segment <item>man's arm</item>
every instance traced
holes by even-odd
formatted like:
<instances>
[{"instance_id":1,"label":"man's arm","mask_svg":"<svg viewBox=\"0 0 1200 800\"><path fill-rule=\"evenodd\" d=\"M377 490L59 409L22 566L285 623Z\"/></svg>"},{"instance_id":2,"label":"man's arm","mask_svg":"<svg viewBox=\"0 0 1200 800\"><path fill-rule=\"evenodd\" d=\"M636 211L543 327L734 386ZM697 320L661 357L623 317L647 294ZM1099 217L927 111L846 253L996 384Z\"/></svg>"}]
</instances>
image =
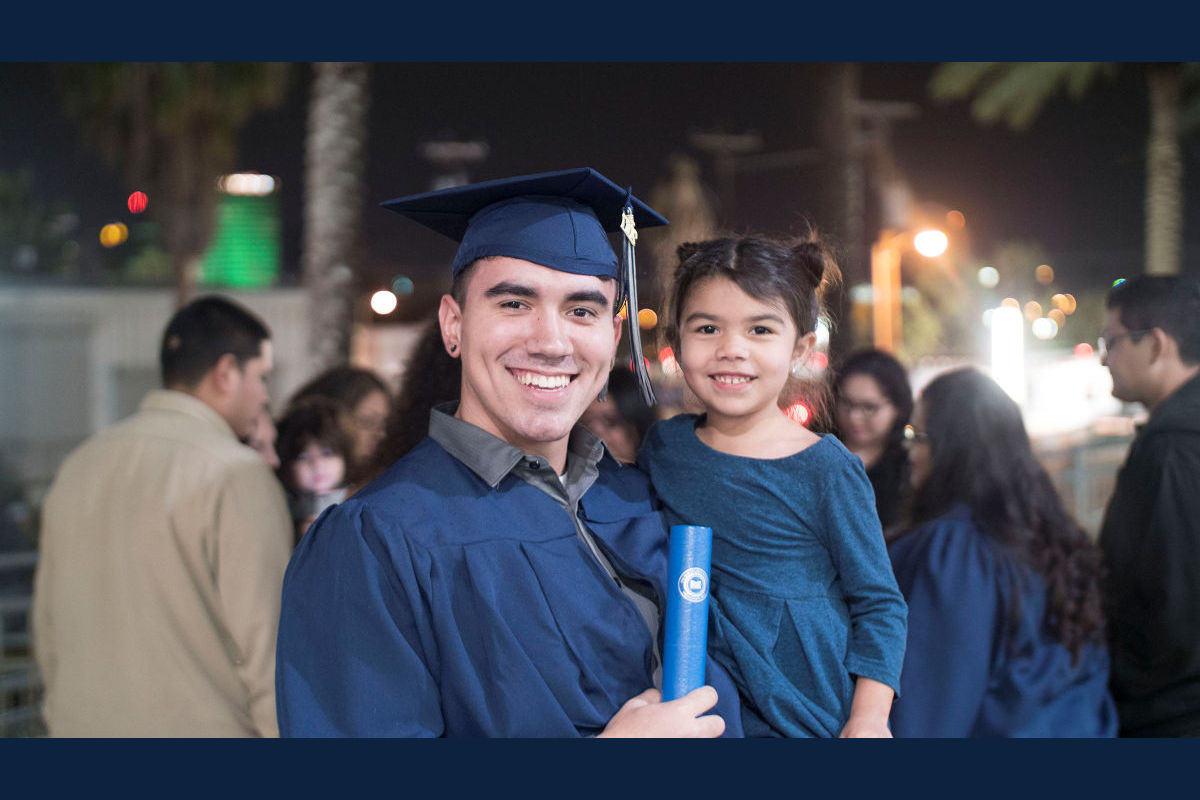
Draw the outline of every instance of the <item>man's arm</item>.
<instances>
[{"instance_id":1,"label":"man's arm","mask_svg":"<svg viewBox=\"0 0 1200 800\"><path fill-rule=\"evenodd\" d=\"M716 706L717 691L710 686L703 686L674 701L662 702L659 690L651 688L627 701L596 738L717 738L725 731L725 722L719 715L703 713Z\"/></svg>"},{"instance_id":2,"label":"man's arm","mask_svg":"<svg viewBox=\"0 0 1200 800\"><path fill-rule=\"evenodd\" d=\"M278 640L276 694L281 735L307 737L439 737L445 732L440 688L435 677L436 646L421 594L431 566L403 544L389 548L374 516L360 504L348 501L326 510L301 539L285 575Z\"/></svg>"},{"instance_id":3,"label":"man's arm","mask_svg":"<svg viewBox=\"0 0 1200 800\"><path fill-rule=\"evenodd\" d=\"M278 736L275 701L275 649L280 606L280 593L292 543L292 525L282 490L265 464L252 463L229 471L216 502L216 550L213 567L226 625L237 649L237 668L248 693L249 711L259 735L266 737Z\"/></svg>"}]
</instances>

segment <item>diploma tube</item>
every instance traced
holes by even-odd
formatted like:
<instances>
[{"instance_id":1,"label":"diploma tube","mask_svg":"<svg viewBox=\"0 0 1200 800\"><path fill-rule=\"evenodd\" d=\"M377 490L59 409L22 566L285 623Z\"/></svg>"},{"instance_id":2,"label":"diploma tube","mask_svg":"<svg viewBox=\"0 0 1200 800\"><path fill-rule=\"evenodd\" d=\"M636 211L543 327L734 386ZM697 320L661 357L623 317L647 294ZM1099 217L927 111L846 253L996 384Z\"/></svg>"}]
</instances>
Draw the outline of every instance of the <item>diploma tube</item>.
<instances>
[{"instance_id":1,"label":"diploma tube","mask_svg":"<svg viewBox=\"0 0 1200 800\"><path fill-rule=\"evenodd\" d=\"M676 699L704 685L705 677L712 534L710 527L690 525L671 526L669 538L669 578L663 653L663 680L662 695L664 701Z\"/></svg>"}]
</instances>

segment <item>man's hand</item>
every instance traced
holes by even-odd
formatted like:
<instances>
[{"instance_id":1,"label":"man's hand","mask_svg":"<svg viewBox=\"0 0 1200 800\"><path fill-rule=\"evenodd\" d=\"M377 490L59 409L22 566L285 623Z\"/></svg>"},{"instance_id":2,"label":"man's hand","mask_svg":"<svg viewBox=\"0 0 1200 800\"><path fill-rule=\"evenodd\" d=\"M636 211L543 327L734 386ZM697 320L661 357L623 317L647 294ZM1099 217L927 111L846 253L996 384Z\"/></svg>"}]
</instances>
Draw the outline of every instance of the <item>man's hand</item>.
<instances>
[{"instance_id":1,"label":"man's hand","mask_svg":"<svg viewBox=\"0 0 1200 800\"><path fill-rule=\"evenodd\" d=\"M596 738L661 738L670 737L693 738L716 738L724 732L725 722L720 716L713 714L699 716L715 706L718 692L711 686L703 686L674 701L662 702L659 690L651 688L627 701Z\"/></svg>"}]
</instances>

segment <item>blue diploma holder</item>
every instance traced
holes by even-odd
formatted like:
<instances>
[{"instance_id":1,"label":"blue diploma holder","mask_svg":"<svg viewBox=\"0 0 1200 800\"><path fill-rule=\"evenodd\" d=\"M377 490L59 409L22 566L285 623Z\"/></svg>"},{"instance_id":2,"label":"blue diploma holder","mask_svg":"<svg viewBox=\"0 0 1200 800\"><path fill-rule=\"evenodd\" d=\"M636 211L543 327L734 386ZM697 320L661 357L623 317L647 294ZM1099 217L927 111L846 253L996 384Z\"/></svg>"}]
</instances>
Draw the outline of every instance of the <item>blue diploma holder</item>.
<instances>
[{"instance_id":1,"label":"blue diploma holder","mask_svg":"<svg viewBox=\"0 0 1200 800\"><path fill-rule=\"evenodd\" d=\"M705 679L712 535L710 527L677 524L671 527L669 538L669 578L665 629L664 633L662 695L664 701L676 699L704 685Z\"/></svg>"}]
</instances>

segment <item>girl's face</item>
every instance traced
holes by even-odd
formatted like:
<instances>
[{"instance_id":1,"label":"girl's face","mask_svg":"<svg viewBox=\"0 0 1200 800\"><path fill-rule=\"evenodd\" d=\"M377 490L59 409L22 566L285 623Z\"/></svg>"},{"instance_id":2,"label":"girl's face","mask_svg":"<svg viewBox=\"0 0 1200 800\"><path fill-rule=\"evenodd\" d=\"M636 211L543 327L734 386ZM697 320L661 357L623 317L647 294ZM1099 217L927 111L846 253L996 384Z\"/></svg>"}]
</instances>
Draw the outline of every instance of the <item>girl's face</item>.
<instances>
[{"instance_id":1,"label":"girl's face","mask_svg":"<svg viewBox=\"0 0 1200 800\"><path fill-rule=\"evenodd\" d=\"M884 393L875 378L865 372L848 375L842 382L836 408L838 427L848 448L853 450L857 448L867 449L884 446L897 416L897 410Z\"/></svg>"},{"instance_id":2,"label":"girl's face","mask_svg":"<svg viewBox=\"0 0 1200 800\"><path fill-rule=\"evenodd\" d=\"M698 282L689 290L680 315L680 365L688 385L705 407L710 420L752 420L758 417L779 414L777 401L789 377L793 362L805 356L815 340L813 332L800 337L790 315L781 303L764 301L750 296L727 277L711 277Z\"/></svg>"},{"instance_id":3,"label":"girl's face","mask_svg":"<svg viewBox=\"0 0 1200 800\"><path fill-rule=\"evenodd\" d=\"M342 457L326 446L310 442L297 457L292 466L292 475L295 486L302 490L319 494L331 491L342 485L345 472L345 463Z\"/></svg>"}]
</instances>

